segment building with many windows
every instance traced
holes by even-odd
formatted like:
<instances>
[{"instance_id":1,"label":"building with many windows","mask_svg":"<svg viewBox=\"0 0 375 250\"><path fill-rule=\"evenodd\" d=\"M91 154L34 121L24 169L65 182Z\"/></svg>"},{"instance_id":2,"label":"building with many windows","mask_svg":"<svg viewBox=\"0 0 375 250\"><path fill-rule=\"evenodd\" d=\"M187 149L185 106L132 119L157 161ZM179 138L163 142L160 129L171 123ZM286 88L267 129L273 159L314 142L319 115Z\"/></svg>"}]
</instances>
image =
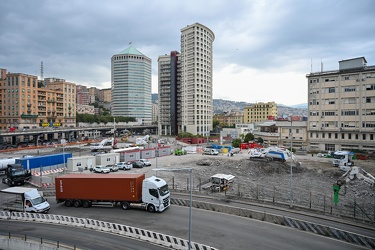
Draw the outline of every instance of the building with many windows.
<instances>
[{"instance_id":1,"label":"building with many windows","mask_svg":"<svg viewBox=\"0 0 375 250\"><path fill-rule=\"evenodd\" d=\"M179 125L181 125L181 100L182 95L181 90L181 74L180 55L177 51L173 51L168 55L159 56L158 61L158 92L159 96L158 100L159 110L158 124L159 130L159 134L164 135L178 135L179 131Z\"/></svg>"},{"instance_id":2,"label":"building with many windows","mask_svg":"<svg viewBox=\"0 0 375 250\"><path fill-rule=\"evenodd\" d=\"M181 29L181 92L182 96L181 109L181 125L179 130L181 131L208 136L212 130L213 114L213 44L215 37L214 33L207 27L198 23L193 24Z\"/></svg>"},{"instance_id":3,"label":"building with many windows","mask_svg":"<svg viewBox=\"0 0 375 250\"><path fill-rule=\"evenodd\" d=\"M143 122L141 124L151 124L152 115L151 92L151 59L144 55L132 46L131 46L121 52L111 57L111 78L112 98L111 107L113 116L118 116L133 117Z\"/></svg>"},{"instance_id":4,"label":"building with many windows","mask_svg":"<svg viewBox=\"0 0 375 250\"><path fill-rule=\"evenodd\" d=\"M235 127L237 123L238 124L242 124L243 122L243 112L237 110L233 110L219 114L215 114L213 117L214 121L218 121L220 125L227 126Z\"/></svg>"},{"instance_id":5,"label":"building with many windows","mask_svg":"<svg viewBox=\"0 0 375 250\"><path fill-rule=\"evenodd\" d=\"M251 123L260 122L268 120L271 120L277 117L277 104L274 102L268 102L266 103L260 102L250 106L244 107L244 123Z\"/></svg>"},{"instance_id":6,"label":"building with many windows","mask_svg":"<svg viewBox=\"0 0 375 250\"><path fill-rule=\"evenodd\" d=\"M62 82L62 83L49 82L48 87L38 87L38 77L20 73L7 73L5 78L0 79L0 129L19 128L17 129L28 128L34 128L44 126L54 127L67 126L71 125L75 126L76 119L75 114L75 105L76 101L75 90L75 84ZM69 113L69 107L73 108ZM67 86L65 91L63 86ZM69 90L71 94L66 93Z\"/></svg>"},{"instance_id":7,"label":"building with many windows","mask_svg":"<svg viewBox=\"0 0 375 250\"><path fill-rule=\"evenodd\" d=\"M89 105L90 103L90 96L89 91L87 87L88 86L78 85L76 87L76 101L77 105Z\"/></svg>"},{"instance_id":8,"label":"building with many windows","mask_svg":"<svg viewBox=\"0 0 375 250\"><path fill-rule=\"evenodd\" d=\"M367 60L363 57L339 61L339 69L332 71L326 71L311 73L306 76L308 80L308 102L309 119L308 123L309 143L309 149L323 151L352 150L356 150L375 151L374 134L375 136L375 66L367 66Z\"/></svg>"}]
</instances>

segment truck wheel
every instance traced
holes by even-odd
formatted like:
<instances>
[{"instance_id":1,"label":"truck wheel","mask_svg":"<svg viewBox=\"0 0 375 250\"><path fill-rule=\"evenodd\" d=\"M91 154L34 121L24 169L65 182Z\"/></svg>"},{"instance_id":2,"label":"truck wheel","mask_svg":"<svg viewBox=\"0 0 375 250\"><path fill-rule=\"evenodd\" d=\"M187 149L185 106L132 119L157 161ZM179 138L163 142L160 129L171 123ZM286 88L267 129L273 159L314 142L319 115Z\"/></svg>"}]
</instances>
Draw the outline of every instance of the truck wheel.
<instances>
[{"instance_id":1,"label":"truck wheel","mask_svg":"<svg viewBox=\"0 0 375 250\"><path fill-rule=\"evenodd\" d=\"M75 208L76 207L77 208L81 206L82 204L83 203L79 200L74 200L73 204Z\"/></svg>"},{"instance_id":2,"label":"truck wheel","mask_svg":"<svg viewBox=\"0 0 375 250\"><path fill-rule=\"evenodd\" d=\"M72 200L65 200L64 204L65 204L66 207L71 207L73 204Z\"/></svg>"},{"instance_id":3,"label":"truck wheel","mask_svg":"<svg viewBox=\"0 0 375 250\"><path fill-rule=\"evenodd\" d=\"M130 208L130 206L128 202L122 202L121 204L121 208L125 210L129 210Z\"/></svg>"},{"instance_id":4,"label":"truck wheel","mask_svg":"<svg viewBox=\"0 0 375 250\"><path fill-rule=\"evenodd\" d=\"M91 206L91 202L86 200L82 201L82 206L85 208L89 208Z\"/></svg>"},{"instance_id":5,"label":"truck wheel","mask_svg":"<svg viewBox=\"0 0 375 250\"><path fill-rule=\"evenodd\" d=\"M155 206L151 204L149 205L148 206L147 211L151 212L151 213L155 212Z\"/></svg>"}]
</instances>

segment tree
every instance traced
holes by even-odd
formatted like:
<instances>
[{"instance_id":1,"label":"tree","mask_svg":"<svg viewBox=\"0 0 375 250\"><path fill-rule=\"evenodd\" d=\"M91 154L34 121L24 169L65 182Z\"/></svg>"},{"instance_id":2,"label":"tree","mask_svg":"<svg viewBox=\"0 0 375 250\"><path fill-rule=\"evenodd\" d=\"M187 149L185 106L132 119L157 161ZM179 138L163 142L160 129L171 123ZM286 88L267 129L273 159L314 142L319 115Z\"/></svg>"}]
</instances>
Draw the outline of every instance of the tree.
<instances>
[{"instance_id":1,"label":"tree","mask_svg":"<svg viewBox=\"0 0 375 250\"><path fill-rule=\"evenodd\" d=\"M257 140L258 143L262 144L264 141L261 137L258 137Z\"/></svg>"},{"instance_id":2,"label":"tree","mask_svg":"<svg viewBox=\"0 0 375 250\"><path fill-rule=\"evenodd\" d=\"M232 141L232 146L236 148L240 147L240 145L242 141L240 138L237 138Z\"/></svg>"},{"instance_id":3,"label":"tree","mask_svg":"<svg viewBox=\"0 0 375 250\"><path fill-rule=\"evenodd\" d=\"M244 142L254 141L254 135L252 133L248 133L245 135Z\"/></svg>"}]
</instances>

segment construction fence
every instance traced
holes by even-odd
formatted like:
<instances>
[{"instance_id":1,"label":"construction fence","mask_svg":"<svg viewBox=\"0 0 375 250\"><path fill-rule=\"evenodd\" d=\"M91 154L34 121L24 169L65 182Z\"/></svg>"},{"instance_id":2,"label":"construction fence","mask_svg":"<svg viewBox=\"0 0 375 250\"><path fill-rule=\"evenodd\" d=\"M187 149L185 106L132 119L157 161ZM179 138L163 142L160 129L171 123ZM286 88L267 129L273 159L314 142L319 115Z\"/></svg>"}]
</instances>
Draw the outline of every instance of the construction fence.
<instances>
[{"instance_id":1,"label":"construction fence","mask_svg":"<svg viewBox=\"0 0 375 250\"><path fill-rule=\"evenodd\" d=\"M268 185L255 185L252 187L246 186L238 182L233 183L231 187L225 191L220 192L210 189L202 189L208 181L197 178L192 178L193 190L194 194L209 195L217 198L224 197L228 199L262 203L272 205L297 209L315 213L328 215L336 217L351 219L375 225L375 195L367 197L359 197L352 199L340 199L339 203L334 205L333 194L326 194L292 188L292 193L290 189ZM190 177L185 178L187 179L177 178L173 177L163 177L167 182L170 189L183 192L189 191L190 183Z\"/></svg>"}]
</instances>

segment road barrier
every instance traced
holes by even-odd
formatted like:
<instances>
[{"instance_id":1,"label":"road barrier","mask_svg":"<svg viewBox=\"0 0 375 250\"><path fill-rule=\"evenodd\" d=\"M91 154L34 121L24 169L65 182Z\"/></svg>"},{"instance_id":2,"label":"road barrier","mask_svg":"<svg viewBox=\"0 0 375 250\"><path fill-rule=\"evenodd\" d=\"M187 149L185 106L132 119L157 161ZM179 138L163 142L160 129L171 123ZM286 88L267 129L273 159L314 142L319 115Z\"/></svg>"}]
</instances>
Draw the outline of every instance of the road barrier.
<instances>
[{"instance_id":1,"label":"road barrier","mask_svg":"<svg viewBox=\"0 0 375 250\"><path fill-rule=\"evenodd\" d=\"M246 217L271 223L290 227L304 231L310 232L324 236L333 238L372 249L375 249L375 238L365 236L326 226L292 218L259 211L225 205L195 201L192 201L192 207L197 208L213 211L231 214L239 216ZM190 200L183 199L179 199L171 198L171 204L183 206L190 206Z\"/></svg>"},{"instance_id":2,"label":"road barrier","mask_svg":"<svg viewBox=\"0 0 375 250\"><path fill-rule=\"evenodd\" d=\"M139 228L113 223L91 219L49 214L42 214L28 213L16 212L0 211L0 219L5 220L17 220L32 221L44 223L51 223L77 227L82 227L122 235L133 238L160 245L173 249L188 249L188 240L183 239ZM192 242L192 250L216 250L218 249L209 246L194 242Z\"/></svg>"}]
</instances>

